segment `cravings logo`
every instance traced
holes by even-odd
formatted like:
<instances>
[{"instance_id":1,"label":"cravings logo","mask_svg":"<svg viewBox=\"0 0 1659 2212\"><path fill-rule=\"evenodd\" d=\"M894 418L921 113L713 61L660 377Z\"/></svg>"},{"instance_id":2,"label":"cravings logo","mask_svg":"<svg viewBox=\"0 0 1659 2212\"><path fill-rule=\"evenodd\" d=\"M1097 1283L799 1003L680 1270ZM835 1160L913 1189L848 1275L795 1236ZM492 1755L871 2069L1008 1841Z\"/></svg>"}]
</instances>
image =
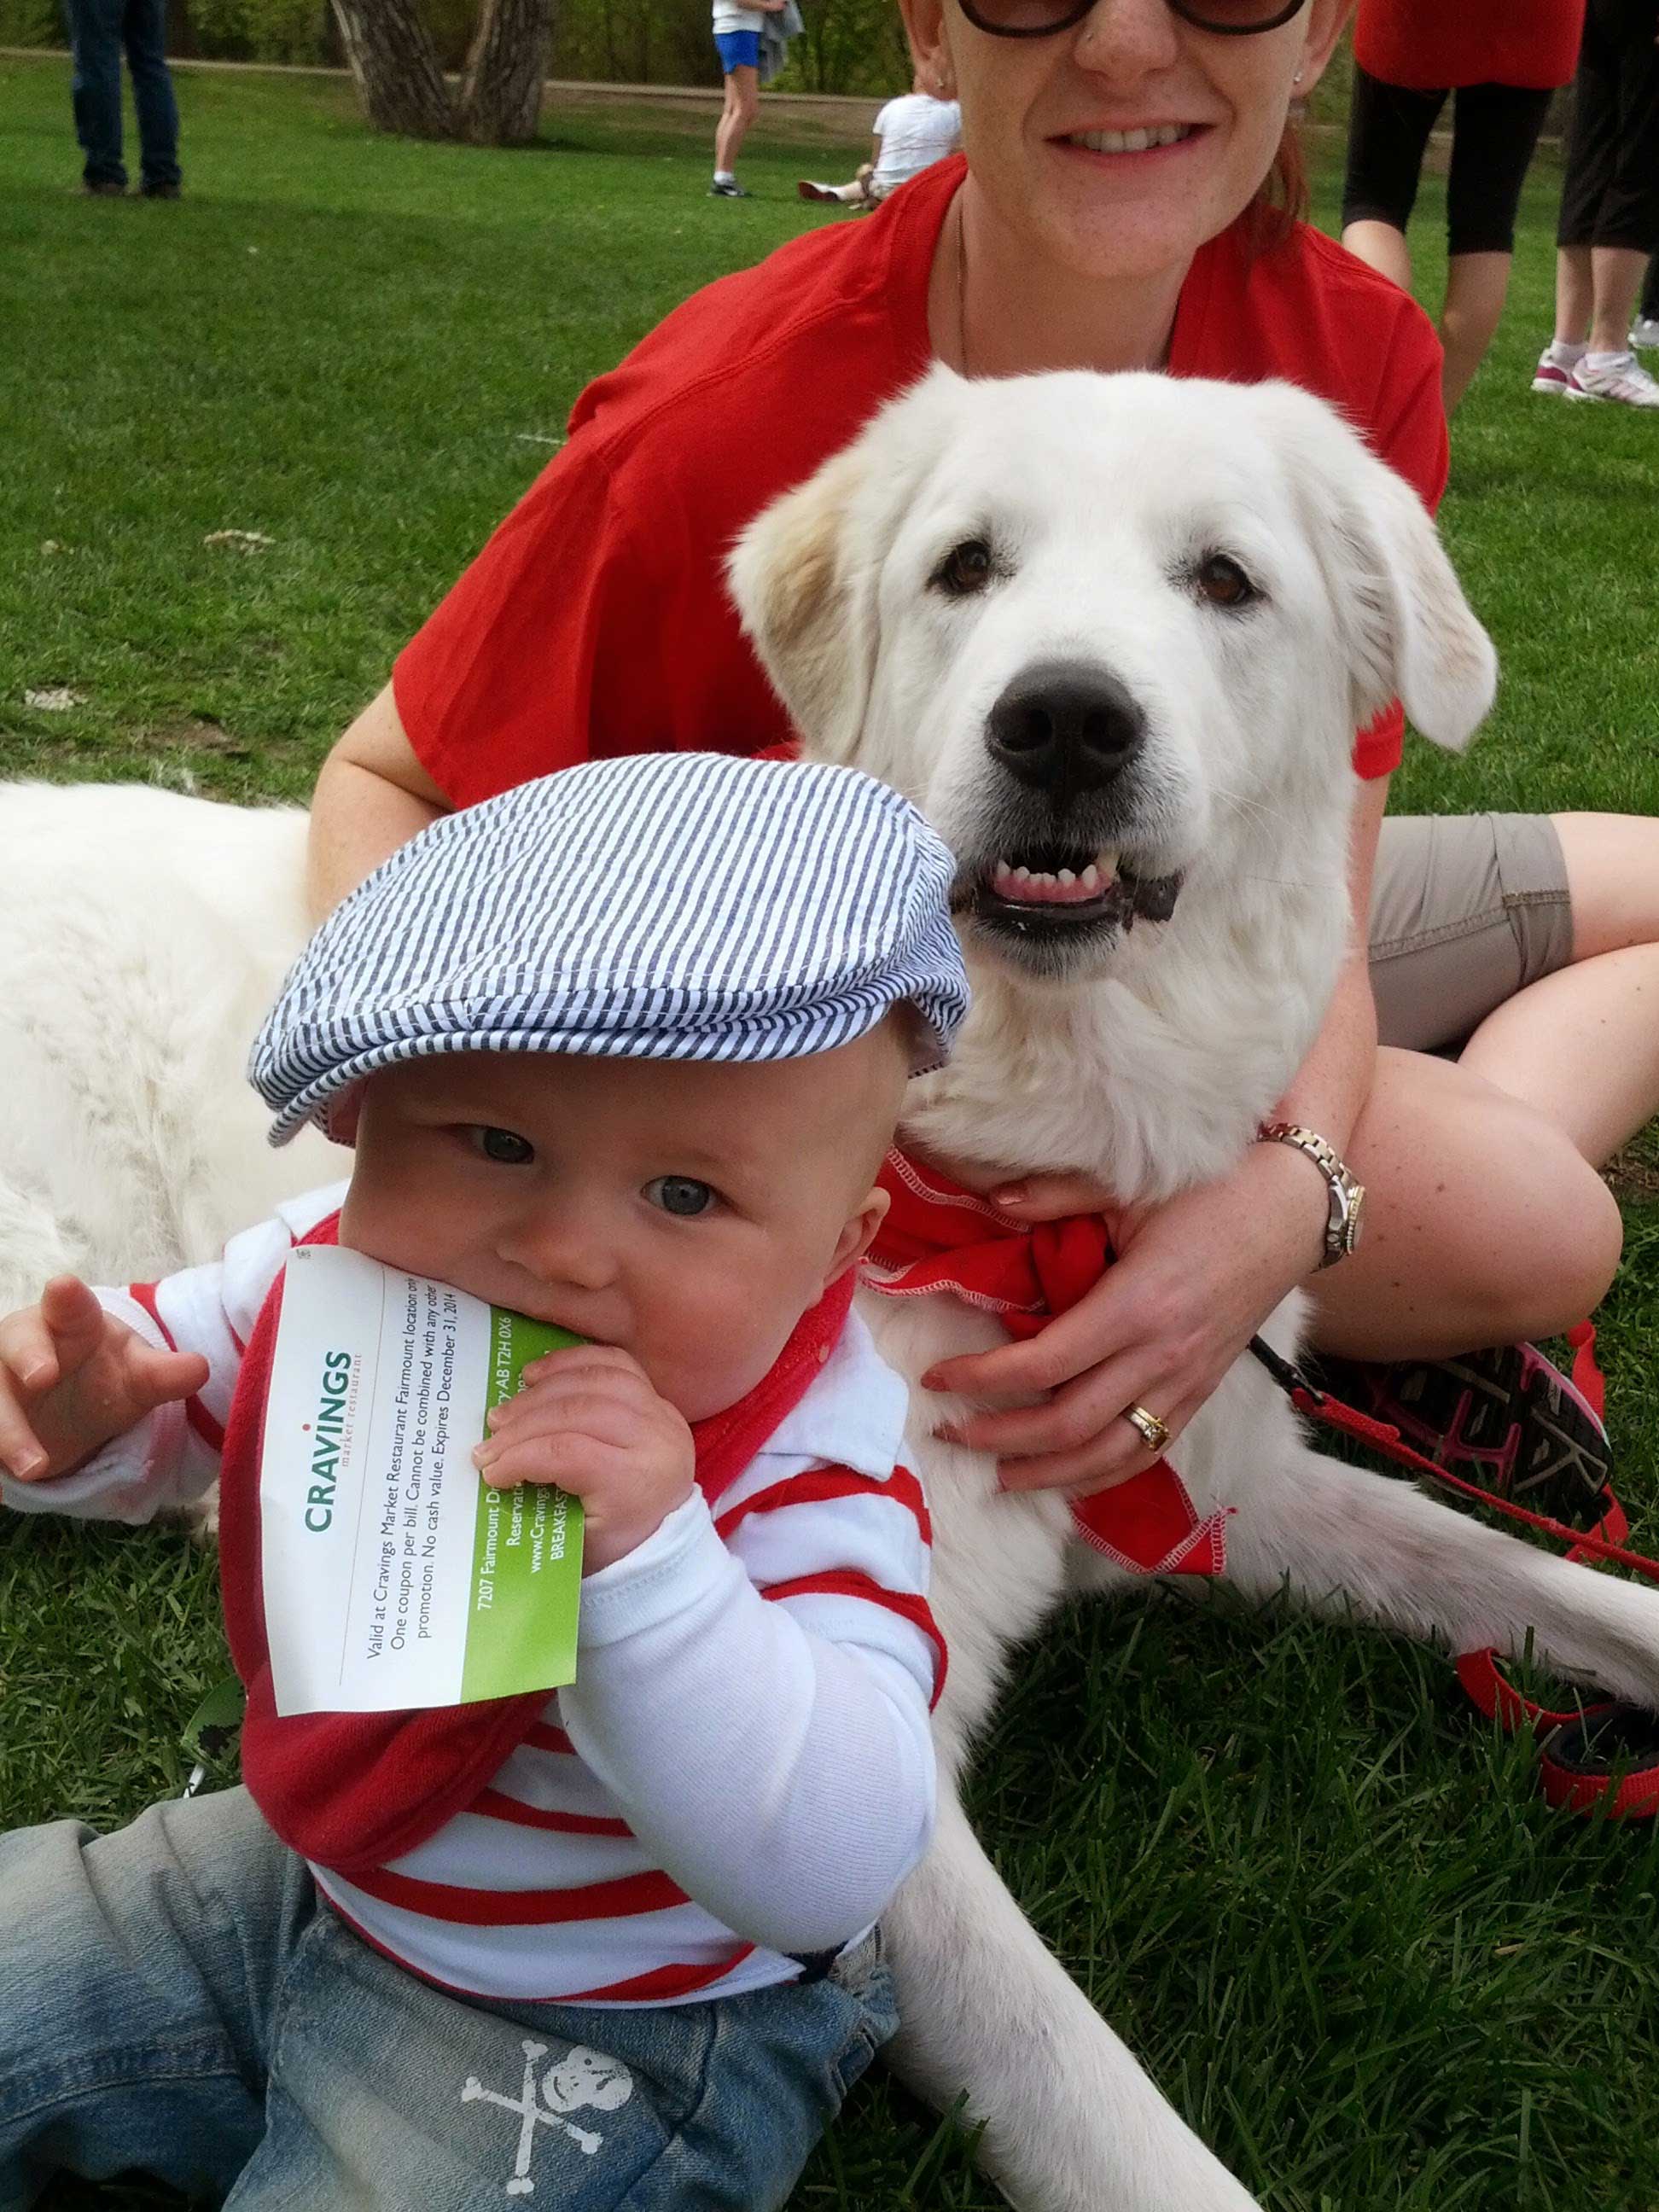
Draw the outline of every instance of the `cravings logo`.
<instances>
[{"instance_id":1,"label":"cravings logo","mask_svg":"<svg viewBox=\"0 0 1659 2212\"><path fill-rule=\"evenodd\" d=\"M325 1533L331 1524L339 1458L345 1430L353 1362L352 1354L343 1351L325 1352L310 1461L310 1485L307 1491L304 1525L312 1533Z\"/></svg>"}]
</instances>

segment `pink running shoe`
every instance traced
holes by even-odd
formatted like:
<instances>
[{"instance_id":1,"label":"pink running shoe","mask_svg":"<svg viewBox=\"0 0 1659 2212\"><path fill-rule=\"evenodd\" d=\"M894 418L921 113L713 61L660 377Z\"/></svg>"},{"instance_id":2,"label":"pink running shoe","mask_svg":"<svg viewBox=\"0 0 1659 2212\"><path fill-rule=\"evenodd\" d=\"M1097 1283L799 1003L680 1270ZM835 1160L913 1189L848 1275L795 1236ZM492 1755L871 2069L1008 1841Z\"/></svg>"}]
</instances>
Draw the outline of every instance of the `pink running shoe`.
<instances>
[{"instance_id":1,"label":"pink running shoe","mask_svg":"<svg viewBox=\"0 0 1659 2212\"><path fill-rule=\"evenodd\" d=\"M1547 347L1540 359L1530 386L1534 392L1549 396L1565 397L1571 380L1571 372L1556 362L1552 356L1552 349Z\"/></svg>"},{"instance_id":2,"label":"pink running shoe","mask_svg":"<svg viewBox=\"0 0 1659 2212\"><path fill-rule=\"evenodd\" d=\"M1570 374L1565 397L1571 401L1609 401L1645 410L1659 410L1659 382L1638 362L1633 353L1626 351L1592 368L1587 356L1578 362Z\"/></svg>"},{"instance_id":3,"label":"pink running shoe","mask_svg":"<svg viewBox=\"0 0 1659 2212\"><path fill-rule=\"evenodd\" d=\"M1611 1451L1603 1425L1588 1400L1534 1345L1523 1344L1476 1352L1437 1361L1380 1365L1327 1358L1316 1363L1316 1379L1331 1395L1397 1428L1404 1438L1437 1464L1496 1493L1575 1527L1589 1527L1600 1518L1611 1469Z\"/></svg>"}]
</instances>

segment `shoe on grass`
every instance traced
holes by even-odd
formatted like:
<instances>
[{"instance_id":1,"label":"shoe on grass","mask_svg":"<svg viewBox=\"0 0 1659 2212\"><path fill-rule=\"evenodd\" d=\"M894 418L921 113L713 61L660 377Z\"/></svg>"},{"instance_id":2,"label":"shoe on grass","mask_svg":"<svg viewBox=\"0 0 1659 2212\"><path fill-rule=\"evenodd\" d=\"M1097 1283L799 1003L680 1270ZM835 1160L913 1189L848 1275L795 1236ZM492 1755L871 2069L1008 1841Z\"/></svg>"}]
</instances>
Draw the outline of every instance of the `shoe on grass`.
<instances>
[{"instance_id":1,"label":"shoe on grass","mask_svg":"<svg viewBox=\"0 0 1659 2212\"><path fill-rule=\"evenodd\" d=\"M1604 1427L1586 1397L1534 1345L1523 1344L1484 1350L1440 1360L1379 1364L1326 1358L1315 1362L1316 1380L1330 1395L1399 1429L1401 1437L1437 1464L1503 1497L1580 1528L1598 1520L1611 1469L1611 1453Z\"/></svg>"},{"instance_id":2,"label":"shoe on grass","mask_svg":"<svg viewBox=\"0 0 1659 2212\"><path fill-rule=\"evenodd\" d=\"M750 197L746 191L733 180L724 180L717 179L711 182L708 191L708 196L732 198L740 198Z\"/></svg>"},{"instance_id":3,"label":"shoe on grass","mask_svg":"<svg viewBox=\"0 0 1659 2212\"><path fill-rule=\"evenodd\" d=\"M1627 352L1612 356L1591 368L1589 356L1581 359L1571 374L1565 397L1570 400L1607 401L1642 409L1659 410L1659 382L1638 362L1633 353Z\"/></svg>"},{"instance_id":4,"label":"shoe on grass","mask_svg":"<svg viewBox=\"0 0 1659 2212\"><path fill-rule=\"evenodd\" d=\"M840 204L837 195L832 187L811 180L799 179L797 184L798 195L802 200L812 203L830 203Z\"/></svg>"},{"instance_id":5,"label":"shoe on grass","mask_svg":"<svg viewBox=\"0 0 1659 2212\"><path fill-rule=\"evenodd\" d=\"M178 183L170 181L143 185L141 196L147 199L177 201L182 198L181 185Z\"/></svg>"},{"instance_id":6,"label":"shoe on grass","mask_svg":"<svg viewBox=\"0 0 1659 2212\"><path fill-rule=\"evenodd\" d=\"M81 186L82 196L104 198L125 198L127 194L126 184L110 180L85 180Z\"/></svg>"},{"instance_id":7,"label":"shoe on grass","mask_svg":"<svg viewBox=\"0 0 1659 2212\"><path fill-rule=\"evenodd\" d=\"M1632 349L1659 349L1659 315L1643 315L1638 317L1632 325L1629 336L1629 342Z\"/></svg>"},{"instance_id":8,"label":"shoe on grass","mask_svg":"<svg viewBox=\"0 0 1659 2212\"><path fill-rule=\"evenodd\" d=\"M1548 396L1565 397L1571 380L1571 370L1555 361L1552 347L1547 347L1540 357L1530 387L1534 392Z\"/></svg>"}]
</instances>

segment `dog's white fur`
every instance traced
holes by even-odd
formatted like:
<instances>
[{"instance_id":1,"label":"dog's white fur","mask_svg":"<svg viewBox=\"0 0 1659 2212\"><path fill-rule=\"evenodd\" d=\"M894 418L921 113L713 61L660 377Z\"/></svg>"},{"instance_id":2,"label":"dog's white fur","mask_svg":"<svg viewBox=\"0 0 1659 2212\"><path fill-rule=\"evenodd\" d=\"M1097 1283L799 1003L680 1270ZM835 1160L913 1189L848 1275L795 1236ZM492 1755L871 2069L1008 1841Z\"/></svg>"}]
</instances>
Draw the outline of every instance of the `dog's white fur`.
<instances>
[{"instance_id":1,"label":"dog's white fur","mask_svg":"<svg viewBox=\"0 0 1659 2212\"><path fill-rule=\"evenodd\" d=\"M1322 406L1294 391L1070 376L968 386L939 370L744 535L731 565L734 592L762 657L814 752L878 773L918 801L974 873L1018 811L986 744L987 713L1011 679L1056 659L1105 671L1145 708L1146 744L1110 793L1115 842L1142 877L1183 876L1174 913L1034 969L1016 944L963 919L976 1002L955 1061L917 1088L910 1142L988 1174L1088 1169L1129 1200L1162 1196L1224 1171L1284 1088L1317 1029L1344 942L1352 728L1398 690L1428 734L1460 743L1489 703L1492 657L1415 498ZM204 1257L221 1235L332 1164L264 1156L240 1081L240 1051L299 939L299 817L235 811L143 792L10 790L0 803L0 880L27 887L0 911L0 1302L13 1303L55 1266L120 1273ZM937 2101L966 2090L988 2166L1027 2212L1244 2212L1252 2201L1188 2130L1036 1939L975 1843L948 1786L934 1850L896 1901L888 1924L905 2014L898 2063ZM1347 1469L1312 1453L1267 1376L1243 1362L1171 1451L1200 1514L1231 1504L1227 1581L1255 1597L1280 1591L1462 1648L1536 1644L1556 1667L1650 1706L1659 1704L1659 1598L1521 1547L1393 1481ZM1117 1571L1072 1542L1062 1498L1000 1496L986 1459L929 1439L958 1402L931 1397L915 1382L938 1358L999 1341L996 1322L952 1301L867 1297L867 1316L916 1393L915 1437L934 1508L936 1608L952 1650L939 1732L946 1784L960 1772L1018 1644L1069 1589L1121 1586ZM1239 561L1263 596L1233 612L1206 603L1194 575L1215 551ZM970 538L994 555L986 589L951 599L935 580L945 553ZM1268 1332L1282 1347L1295 1341L1295 1300Z\"/></svg>"}]
</instances>

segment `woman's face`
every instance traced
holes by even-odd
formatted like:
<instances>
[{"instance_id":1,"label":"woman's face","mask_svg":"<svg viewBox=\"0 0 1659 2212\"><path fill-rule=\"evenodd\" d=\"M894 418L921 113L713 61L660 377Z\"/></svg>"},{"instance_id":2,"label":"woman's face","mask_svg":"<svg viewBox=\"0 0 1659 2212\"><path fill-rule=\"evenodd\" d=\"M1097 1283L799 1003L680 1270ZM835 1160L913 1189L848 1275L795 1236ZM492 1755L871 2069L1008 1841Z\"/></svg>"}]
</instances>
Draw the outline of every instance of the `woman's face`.
<instances>
[{"instance_id":1,"label":"woman's face","mask_svg":"<svg viewBox=\"0 0 1659 2212\"><path fill-rule=\"evenodd\" d=\"M1349 0L1313 0L1278 30L1233 38L1195 29L1161 0L1099 0L1082 22L1047 37L1011 40L977 31L953 0L902 0L917 59L954 79L963 111L963 138L975 187L1000 223L1045 259L1091 279L1149 277L1185 265L1201 244L1226 228L1249 204L1271 167L1293 91L1307 92L1323 66L1347 12ZM1103 136L1151 131L1170 141L1130 150L1100 143Z\"/></svg>"}]
</instances>

